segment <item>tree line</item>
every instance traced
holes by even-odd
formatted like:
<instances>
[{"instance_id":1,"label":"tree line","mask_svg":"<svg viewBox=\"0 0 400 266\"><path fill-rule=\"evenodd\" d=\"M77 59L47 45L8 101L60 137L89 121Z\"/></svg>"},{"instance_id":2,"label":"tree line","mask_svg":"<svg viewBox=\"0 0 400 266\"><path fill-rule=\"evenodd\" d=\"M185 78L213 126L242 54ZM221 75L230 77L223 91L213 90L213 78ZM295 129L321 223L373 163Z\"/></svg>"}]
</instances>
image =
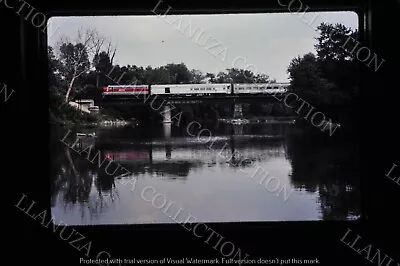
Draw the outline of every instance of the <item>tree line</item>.
<instances>
[{"instance_id":1,"label":"tree line","mask_svg":"<svg viewBox=\"0 0 400 266\"><path fill-rule=\"evenodd\" d=\"M350 37L358 40L358 31L348 28L341 24L330 24L322 23L318 28L320 35L316 38L317 42L315 46L316 54L310 53L295 58L289 63L288 71L291 81L290 90L294 92L309 102L318 107L340 105L351 105L357 102L359 95L359 64L356 58L352 56L349 52L342 47ZM341 33L331 34L334 32L343 32Z\"/></svg>"},{"instance_id":2,"label":"tree line","mask_svg":"<svg viewBox=\"0 0 400 266\"><path fill-rule=\"evenodd\" d=\"M339 23L333 24L321 23L318 28L319 32L315 46L316 54L310 53L294 58L290 63L287 71L291 80L290 82L289 91L294 93L309 103L319 111L324 113L332 119L340 122L346 130L355 132L358 128L360 104L360 72L358 60L349 52L343 48L349 39L359 40L359 30L353 30Z\"/></svg>"},{"instance_id":3,"label":"tree line","mask_svg":"<svg viewBox=\"0 0 400 266\"><path fill-rule=\"evenodd\" d=\"M102 88L107 85L152 84L219 83L256 83L277 82L265 74L256 74L249 70L234 68L227 69L218 73L205 73L196 69L189 69L185 63L172 63L157 67L147 66L147 67L132 65L121 66L113 63L115 55L117 51L112 46L110 42L106 43L106 39L100 36L96 30L91 29L84 31L79 31L77 39L73 41L63 38L56 47L48 46L49 76L49 85L52 95L59 100L63 97L65 102L77 97L84 98L96 98L102 92Z\"/></svg>"}]
</instances>

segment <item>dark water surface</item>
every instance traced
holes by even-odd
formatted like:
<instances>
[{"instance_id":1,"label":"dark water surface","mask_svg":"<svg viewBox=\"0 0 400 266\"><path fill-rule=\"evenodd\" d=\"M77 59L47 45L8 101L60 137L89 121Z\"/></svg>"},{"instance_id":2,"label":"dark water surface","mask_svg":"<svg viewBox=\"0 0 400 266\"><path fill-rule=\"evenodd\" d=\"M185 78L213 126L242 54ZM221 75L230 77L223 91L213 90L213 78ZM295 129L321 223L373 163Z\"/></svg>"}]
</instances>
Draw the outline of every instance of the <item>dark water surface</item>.
<instances>
[{"instance_id":1,"label":"dark water surface","mask_svg":"<svg viewBox=\"0 0 400 266\"><path fill-rule=\"evenodd\" d=\"M54 134L51 144L52 161L51 166L52 174L51 197L52 215L70 225L103 224L171 223L186 220L189 215L202 222L273 221L338 220L357 219L360 214L360 182L357 148L351 144L323 142L305 139L294 134L293 125L286 123L279 123L259 125L239 125L215 124L208 126L193 123L180 127L168 125L153 127L94 128L86 131L95 133L96 137L83 137L78 139L75 131L61 130Z\"/></svg>"}]
</instances>

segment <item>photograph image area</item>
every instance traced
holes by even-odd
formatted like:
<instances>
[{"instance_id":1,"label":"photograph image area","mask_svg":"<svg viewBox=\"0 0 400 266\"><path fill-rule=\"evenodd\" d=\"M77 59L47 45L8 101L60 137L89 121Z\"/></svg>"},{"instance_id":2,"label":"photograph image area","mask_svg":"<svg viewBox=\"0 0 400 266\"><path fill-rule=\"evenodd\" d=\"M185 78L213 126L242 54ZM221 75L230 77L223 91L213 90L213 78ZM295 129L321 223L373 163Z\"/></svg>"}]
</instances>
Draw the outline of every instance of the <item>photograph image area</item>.
<instances>
[{"instance_id":1,"label":"photograph image area","mask_svg":"<svg viewBox=\"0 0 400 266\"><path fill-rule=\"evenodd\" d=\"M197 222L239 222L338 221L357 220L361 218L359 129L360 59L373 69L376 65L373 56L365 61L363 51L357 52L359 16L353 12L329 12L307 13L304 18L288 13L218 14L209 15L170 15L155 8L150 16L51 17L48 29L48 76L51 161L51 211L56 220L71 225L107 225Z\"/></svg>"}]
</instances>

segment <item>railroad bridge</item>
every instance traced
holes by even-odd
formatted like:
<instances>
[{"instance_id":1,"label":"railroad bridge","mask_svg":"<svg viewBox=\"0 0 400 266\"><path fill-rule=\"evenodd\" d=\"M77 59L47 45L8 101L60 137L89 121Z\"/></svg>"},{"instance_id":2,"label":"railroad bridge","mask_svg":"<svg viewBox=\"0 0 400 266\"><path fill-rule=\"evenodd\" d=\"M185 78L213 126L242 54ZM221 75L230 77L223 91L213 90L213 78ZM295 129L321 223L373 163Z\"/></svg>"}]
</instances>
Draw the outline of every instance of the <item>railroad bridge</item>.
<instances>
[{"instance_id":1,"label":"railroad bridge","mask_svg":"<svg viewBox=\"0 0 400 266\"><path fill-rule=\"evenodd\" d=\"M158 111L163 113L164 123L171 123L171 111L174 105L199 104L208 104L212 103L219 104L227 104L231 105L232 115L233 118L238 119L243 118L242 105L247 103L268 104L275 104L280 105L281 108L286 108L282 100L285 97L286 93L272 93L254 94L250 93L248 94L230 95L232 94L224 95L192 95L188 96L184 95L146 95L142 94L134 95L119 95L103 97L101 101L99 101L99 106L105 108L109 107L132 106L149 105Z\"/></svg>"}]
</instances>

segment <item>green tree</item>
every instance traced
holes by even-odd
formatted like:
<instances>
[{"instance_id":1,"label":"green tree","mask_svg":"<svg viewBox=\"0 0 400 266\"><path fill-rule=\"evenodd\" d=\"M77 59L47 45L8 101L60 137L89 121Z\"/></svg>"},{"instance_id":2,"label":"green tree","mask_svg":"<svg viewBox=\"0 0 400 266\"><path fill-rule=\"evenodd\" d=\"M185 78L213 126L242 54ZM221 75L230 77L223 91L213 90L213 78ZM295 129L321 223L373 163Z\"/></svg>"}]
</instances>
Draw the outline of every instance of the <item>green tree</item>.
<instances>
[{"instance_id":1,"label":"green tree","mask_svg":"<svg viewBox=\"0 0 400 266\"><path fill-rule=\"evenodd\" d=\"M233 83L254 83L255 81L255 76L253 72L248 70L239 69L233 68L229 69L227 69L228 73L228 75L232 80Z\"/></svg>"},{"instance_id":2,"label":"green tree","mask_svg":"<svg viewBox=\"0 0 400 266\"><path fill-rule=\"evenodd\" d=\"M88 29L85 31L78 30L77 38L73 41L69 41L67 38L63 37L60 42L59 49L60 54L59 59L63 66L63 74L68 81L68 85L65 97L65 102L68 102L70 94L77 80L81 75L89 73L91 66L90 59L95 57L95 55L99 55L105 40L103 37L100 37L97 31L93 29Z\"/></svg>"},{"instance_id":3,"label":"green tree","mask_svg":"<svg viewBox=\"0 0 400 266\"><path fill-rule=\"evenodd\" d=\"M66 92L66 83L65 78L62 74L62 65L54 54L53 49L50 45L48 48L48 88L49 90L50 110L54 116L53 111L60 107L63 102L63 98Z\"/></svg>"},{"instance_id":4,"label":"green tree","mask_svg":"<svg viewBox=\"0 0 400 266\"><path fill-rule=\"evenodd\" d=\"M59 93L60 92L59 90L61 87L62 89L65 84L65 78L62 74L62 65L60 61L55 56L53 48L50 45L48 48L48 76L49 88L53 89L57 89Z\"/></svg>"},{"instance_id":5,"label":"green tree","mask_svg":"<svg viewBox=\"0 0 400 266\"><path fill-rule=\"evenodd\" d=\"M295 93L319 111L324 113L326 117L335 121L339 121L343 128L342 132L347 132L345 136L349 136L357 134L359 117L359 76L360 74L358 61L350 55L348 51L342 47L347 41L353 41L358 39L358 32L339 24L334 25L323 23L318 27L320 34L316 39L318 43L315 45L316 55L309 53L303 56L294 58L289 64L288 71L291 80L291 84L289 90Z\"/></svg>"},{"instance_id":6,"label":"green tree","mask_svg":"<svg viewBox=\"0 0 400 266\"><path fill-rule=\"evenodd\" d=\"M144 70L143 75L143 79L146 85L147 84L153 84L151 80L152 70L153 70L151 66L147 66Z\"/></svg>"},{"instance_id":7,"label":"green tree","mask_svg":"<svg viewBox=\"0 0 400 266\"><path fill-rule=\"evenodd\" d=\"M258 83L276 83L276 80L271 80L269 76L265 74L258 74L254 77L253 82Z\"/></svg>"},{"instance_id":8,"label":"green tree","mask_svg":"<svg viewBox=\"0 0 400 266\"><path fill-rule=\"evenodd\" d=\"M68 102L69 96L76 80L78 78L83 74L89 70L90 64L86 48L83 44L79 43L75 45L71 43L65 43L60 46L60 60L63 66L64 74L69 82L65 97L65 101Z\"/></svg>"},{"instance_id":9,"label":"green tree","mask_svg":"<svg viewBox=\"0 0 400 266\"><path fill-rule=\"evenodd\" d=\"M359 92L359 66L355 57L349 53L348 49L342 48L346 46L346 42L353 43L359 38L359 34L357 30L350 29L341 24L335 24L335 25L323 23L318 27L320 34L316 39L318 42L315 46L317 53L319 66L321 70L322 77L330 81L336 85L332 93L335 98L335 102L341 102L344 104L352 104L357 99Z\"/></svg>"},{"instance_id":10,"label":"green tree","mask_svg":"<svg viewBox=\"0 0 400 266\"><path fill-rule=\"evenodd\" d=\"M187 67L184 63L179 63L181 64L167 64L165 67L166 70L169 71L170 75L170 83L175 84L190 83L191 79L191 73Z\"/></svg>"},{"instance_id":11,"label":"green tree","mask_svg":"<svg viewBox=\"0 0 400 266\"><path fill-rule=\"evenodd\" d=\"M331 60L340 61L340 62L345 60L354 61L354 59L345 48L344 50L343 47L349 38L358 39L358 30L353 31L353 30L343 25L338 23L334 25L332 24L322 23L318 26L319 36L315 38L318 42L315 47L317 54L319 60Z\"/></svg>"},{"instance_id":12,"label":"green tree","mask_svg":"<svg viewBox=\"0 0 400 266\"><path fill-rule=\"evenodd\" d=\"M288 72L292 81L289 90L293 92L308 102L316 106L320 106L326 102L323 102L331 98L329 92L334 85L321 77L321 71L318 64L317 59L315 55L310 53L300 57L294 58L291 62L288 68Z\"/></svg>"},{"instance_id":13,"label":"green tree","mask_svg":"<svg viewBox=\"0 0 400 266\"><path fill-rule=\"evenodd\" d=\"M219 72L216 77L215 82L218 83L232 83L233 81L233 79L229 76L230 75L224 72Z\"/></svg>"},{"instance_id":14,"label":"green tree","mask_svg":"<svg viewBox=\"0 0 400 266\"><path fill-rule=\"evenodd\" d=\"M206 73L205 78L209 79L208 80L208 82L212 83L216 83L216 78L215 74L211 73Z\"/></svg>"},{"instance_id":15,"label":"green tree","mask_svg":"<svg viewBox=\"0 0 400 266\"><path fill-rule=\"evenodd\" d=\"M104 85L108 83L110 81L107 81L108 77L107 76L113 66L112 63L113 59L109 57L111 56L105 51L103 51L98 54L95 55L93 61L93 65L95 69L96 75L96 87L99 87ZM114 56L115 54L115 49L114 51Z\"/></svg>"},{"instance_id":16,"label":"green tree","mask_svg":"<svg viewBox=\"0 0 400 266\"><path fill-rule=\"evenodd\" d=\"M350 29L341 24L329 24L323 23L318 28L321 34L316 38L317 42L315 46L318 55L309 53L301 57L294 58L289 65L288 70L291 80L290 90L294 92L304 99L316 106L331 106L350 105L354 103L358 96L358 63L346 50L341 47L349 38L358 39L358 32Z\"/></svg>"},{"instance_id":17,"label":"green tree","mask_svg":"<svg viewBox=\"0 0 400 266\"><path fill-rule=\"evenodd\" d=\"M191 71L191 82L195 84L197 84L204 83L204 79L207 77L199 70L193 69Z\"/></svg>"},{"instance_id":18,"label":"green tree","mask_svg":"<svg viewBox=\"0 0 400 266\"><path fill-rule=\"evenodd\" d=\"M154 68L152 72L153 84L169 84L173 83L171 81L172 79L170 71L164 66L162 67Z\"/></svg>"}]
</instances>

